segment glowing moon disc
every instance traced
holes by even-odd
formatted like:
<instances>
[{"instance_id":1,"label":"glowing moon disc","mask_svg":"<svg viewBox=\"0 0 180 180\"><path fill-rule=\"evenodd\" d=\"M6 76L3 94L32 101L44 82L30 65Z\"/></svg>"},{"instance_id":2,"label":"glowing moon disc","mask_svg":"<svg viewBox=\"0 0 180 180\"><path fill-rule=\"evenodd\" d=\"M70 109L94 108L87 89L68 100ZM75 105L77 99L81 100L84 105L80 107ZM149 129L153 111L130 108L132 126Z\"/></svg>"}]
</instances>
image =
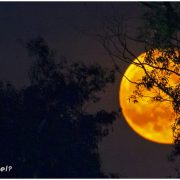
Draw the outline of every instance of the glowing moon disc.
<instances>
[{"instance_id":1,"label":"glowing moon disc","mask_svg":"<svg viewBox=\"0 0 180 180\"><path fill-rule=\"evenodd\" d=\"M132 129L138 134L148 140L158 143L168 144L172 144L173 142L173 136L171 127L173 123L174 114L173 111L171 104L168 102L157 102L140 99L139 99L138 103L134 103L130 101L129 102L129 98L132 94L135 89L135 84L130 83L124 76L121 81L119 97L120 103L122 110L122 112L127 122ZM139 79L144 75L144 71L140 68L132 64L131 64L126 71L124 75L130 80L135 82ZM146 53L144 53L137 58L141 61L143 61L145 54ZM153 92L145 90L145 91L148 95L152 95Z\"/></svg>"}]
</instances>

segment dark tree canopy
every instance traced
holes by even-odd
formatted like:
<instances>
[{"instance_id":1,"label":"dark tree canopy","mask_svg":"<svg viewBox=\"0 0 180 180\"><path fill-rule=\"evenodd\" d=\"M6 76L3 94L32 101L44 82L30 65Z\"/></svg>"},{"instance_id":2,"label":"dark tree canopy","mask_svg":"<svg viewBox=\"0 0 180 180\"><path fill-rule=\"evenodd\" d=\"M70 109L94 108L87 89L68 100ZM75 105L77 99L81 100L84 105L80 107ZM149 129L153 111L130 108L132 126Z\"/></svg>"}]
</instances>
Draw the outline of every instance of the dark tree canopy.
<instances>
[{"instance_id":1,"label":"dark tree canopy","mask_svg":"<svg viewBox=\"0 0 180 180\"><path fill-rule=\"evenodd\" d=\"M54 178L96 178L107 177L101 170L101 163L98 150L98 144L109 131L109 127L115 119L115 113L102 110L92 114L87 112L84 107L84 103L90 101L96 102L100 100L96 93L103 90L108 83L113 83L114 79L114 73L98 65L87 66L82 63L76 63L70 64L64 57L58 61L55 57L54 52L50 49L42 38L38 38L27 43L27 49L33 60L31 68L29 72L30 81L30 85L18 91L11 83L2 82L0 85L0 116L1 122L0 131L1 135L0 141L3 146L1 150L1 161L5 164L11 164L13 167L13 172L5 176L24 178L33 178L31 177L45 178L49 177Z\"/></svg>"}]
</instances>

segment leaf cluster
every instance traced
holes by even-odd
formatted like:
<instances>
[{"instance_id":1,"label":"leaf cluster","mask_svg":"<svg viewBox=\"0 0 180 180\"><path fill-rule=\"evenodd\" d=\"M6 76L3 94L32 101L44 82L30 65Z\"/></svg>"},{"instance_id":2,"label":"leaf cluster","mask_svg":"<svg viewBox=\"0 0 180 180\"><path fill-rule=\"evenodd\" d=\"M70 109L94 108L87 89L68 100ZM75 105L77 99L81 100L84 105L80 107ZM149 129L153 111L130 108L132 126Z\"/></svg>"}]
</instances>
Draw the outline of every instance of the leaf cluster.
<instances>
[{"instance_id":1,"label":"leaf cluster","mask_svg":"<svg viewBox=\"0 0 180 180\"><path fill-rule=\"evenodd\" d=\"M64 58L57 60L54 52L49 48L44 39L40 37L28 42L26 47L33 60L29 73L30 85L18 90L10 83L1 82L0 87L0 117L1 121L0 132L0 141L3 146L1 153L1 162L11 163L17 169L10 174L4 174L5 177L23 177L25 178L36 177L71 178L95 178L106 177L101 169L101 163L98 148L98 144L109 132L112 124L116 117L116 112L108 112L104 110L100 110L95 113L88 112L85 107L85 103L92 100L95 102L100 101L97 93L102 91L108 83L114 83L114 72L110 70L105 70L99 64L88 66L82 63L70 63Z\"/></svg>"}]
</instances>

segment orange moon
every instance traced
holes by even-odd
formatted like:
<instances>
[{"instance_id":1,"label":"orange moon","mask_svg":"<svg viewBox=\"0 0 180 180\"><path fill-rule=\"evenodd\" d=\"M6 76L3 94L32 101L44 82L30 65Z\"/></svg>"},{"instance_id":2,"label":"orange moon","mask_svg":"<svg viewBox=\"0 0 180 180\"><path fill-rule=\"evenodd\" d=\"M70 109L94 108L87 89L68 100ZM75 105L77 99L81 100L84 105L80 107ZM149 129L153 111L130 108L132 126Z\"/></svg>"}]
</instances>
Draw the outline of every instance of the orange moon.
<instances>
[{"instance_id":1,"label":"orange moon","mask_svg":"<svg viewBox=\"0 0 180 180\"><path fill-rule=\"evenodd\" d=\"M135 90L135 84L134 84L130 82L123 76L120 85L119 99L122 110L123 115L130 127L138 134L145 139L156 143L165 144L172 144L173 142L172 124L173 124L174 115L172 107L170 103L166 101L167 102L154 102L147 98L143 98L138 100L138 103L134 103L130 101L129 102L129 97L133 94L133 90ZM136 83L138 79L141 79L144 74L144 71L140 68L136 66L132 63L126 70L124 75L130 80ZM146 90L145 89L143 94L147 96L153 95L154 92ZM142 53L138 58L141 62L143 62L145 54L146 53ZM173 81L172 78L171 81Z\"/></svg>"}]
</instances>

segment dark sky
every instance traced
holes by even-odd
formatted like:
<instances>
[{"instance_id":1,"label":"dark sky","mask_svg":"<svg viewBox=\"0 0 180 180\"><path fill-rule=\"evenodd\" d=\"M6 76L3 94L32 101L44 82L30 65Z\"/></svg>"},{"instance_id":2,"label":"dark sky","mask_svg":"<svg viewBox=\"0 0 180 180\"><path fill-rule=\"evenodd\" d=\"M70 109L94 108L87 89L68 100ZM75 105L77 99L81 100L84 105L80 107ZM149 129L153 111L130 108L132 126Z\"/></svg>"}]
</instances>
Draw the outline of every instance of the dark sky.
<instances>
[{"instance_id":1,"label":"dark sky","mask_svg":"<svg viewBox=\"0 0 180 180\"><path fill-rule=\"evenodd\" d=\"M13 3L11 2L7 3L0 2L0 21L1 25L0 32L0 80L9 80L14 83L17 87L21 87L27 84L27 71L30 65L30 61L24 48L19 43L19 39L24 40L28 40L36 37L39 35L43 36L48 43L50 47L56 49L58 56L64 55L71 61L82 61L86 63L99 63L108 67L112 67L112 62L105 51L92 35L101 30L103 20L112 15L114 9L124 16L127 20L126 22L129 30L133 33L137 28L141 12L141 8L137 2L133 3L127 2L106 3L100 2L93 3L83 2L79 3L75 2L68 2L64 3L60 2L47 3L43 2L39 3ZM174 173L172 164L168 162L167 157L171 150L171 146L156 144L143 139L134 133L128 126L121 115L114 124L114 130L100 145L100 151L104 172L113 172L133 178L152 178L154 177L159 178L168 176ZM103 107L109 110L114 109L118 109L119 105L118 98L120 75L115 84L107 88L107 92L101 95L103 100L94 108ZM131 46L137 55L144 50L134 45ZM123 71L127 65L122 64ZM92 110L91 105L89 110Z\"/></svg>"}]
</instances>

